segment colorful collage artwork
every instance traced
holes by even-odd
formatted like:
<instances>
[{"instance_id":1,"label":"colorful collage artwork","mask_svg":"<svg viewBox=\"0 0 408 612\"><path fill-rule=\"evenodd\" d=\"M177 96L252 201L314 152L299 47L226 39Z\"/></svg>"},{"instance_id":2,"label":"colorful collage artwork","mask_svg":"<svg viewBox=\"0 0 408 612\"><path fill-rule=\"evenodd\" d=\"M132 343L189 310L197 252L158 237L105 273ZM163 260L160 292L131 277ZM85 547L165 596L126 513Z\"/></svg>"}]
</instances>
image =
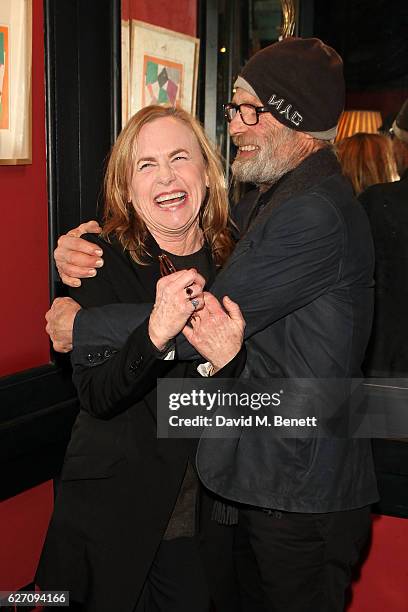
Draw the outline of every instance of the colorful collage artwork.
<instances>
[{"instance_id":1,"label":"colorful collage artwork","mask_svg":"<svg viewBox=\"0 0 408 612\"><path fill-rule=\"evenodd\" d=\"M0 26L0 129L9 129L9 73L8 67L9 61L8 32L8 26Z\"/></svg>"},{"instance_id":2,"label":"colorful collage artwork","mask_svg":"<svg viewBox=\"0 0 408 612\"><path fill-rule=\"evenodd\" d=\"M143 78L144 83L142 105L159 104L170 104L180 106L182 105L183 80L183 74L184 68L183 64L173 62L169 60L148 55L144 55Z\"/></svg>"}]
</instances>

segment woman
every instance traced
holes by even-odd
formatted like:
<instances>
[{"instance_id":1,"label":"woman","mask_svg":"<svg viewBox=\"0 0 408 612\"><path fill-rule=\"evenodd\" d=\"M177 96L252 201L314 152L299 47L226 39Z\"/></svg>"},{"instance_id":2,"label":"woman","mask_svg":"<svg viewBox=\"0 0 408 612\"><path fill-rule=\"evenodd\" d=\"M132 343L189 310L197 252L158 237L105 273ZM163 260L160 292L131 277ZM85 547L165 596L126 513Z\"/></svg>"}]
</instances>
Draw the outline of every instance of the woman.
<instances>
[{"instance_id":1,"label":"woman","mask_svg":"<svg viewBox=\"0 0 408 612\"><path fill-rule=\"evenodd\" d=\"M195 442L191 440L156 439L156 378L167 376L179 377L199 375L191 365L172 361L172 340L193 316L205 311L203 289L205 282L210 282L233 248L227 228L227 202L221 166L198 122L182 110L151 105L137 113L124 128L112 150L105 179L105 217L102 238L88 237L103 248L106 263L97 278L70 293L82 306L89 307L116 302L155 302L151 315L132 335L120 352L109 348L95 356L90 353L96 367L86 368L74 367L74 381L78 391L81 407L67 452L54 512L37 574L37 582L41 588L70 590L71 599L82 603L86 612L125 612L159 610L165 612L208 612L210 602L197 544L198 481L190 459L194 456ZM208 354L214 370L228 376L242 367L243 320L235 318L229 328L227 341L214 337L214 346ZM163 261L179 270L160 279L163 268ZM226 301L224 306L238 307Z\"/></svg>"},{"instance_id":2,"label":"woman","mask_svg":"<svg viewBox=\"0 0 408 612\"><path fill-rule=\"evenodd\" d=\"M358 195L371 185L398 180L398 174L393 152L392 143L389 137L381 134L357 133L352 136L344 139L336 145L336 150L342 169L344 175L349 178L352 184L355 195Z\"/></svg>"}]
</instances>

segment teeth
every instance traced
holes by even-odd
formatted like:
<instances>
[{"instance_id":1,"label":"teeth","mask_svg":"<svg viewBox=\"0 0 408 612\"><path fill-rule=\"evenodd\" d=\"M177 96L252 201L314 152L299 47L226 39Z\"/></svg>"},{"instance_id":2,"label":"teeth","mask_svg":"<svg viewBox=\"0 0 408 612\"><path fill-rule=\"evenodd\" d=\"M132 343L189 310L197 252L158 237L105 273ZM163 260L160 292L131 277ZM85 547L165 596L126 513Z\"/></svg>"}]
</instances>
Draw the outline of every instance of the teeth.
<instances>
[{"instance_id":1,"label":"teeth","mask_svg":"<svg viewBox=\"0 0 408 612\"><path fill-rule=\"evenodd\" d=\"M253 145L244 145L239 147L240 151L253 151L259 148Z\"/></svg>"},{"instance_id":2,"label":"teeth","mask_svg":"<svg viewBox=\"0 0 408 612\"><path fill-rule=\"evenodd\" d=\"M156 197L155 200L158 203L166 202L167 201L182 198L186 196L186 192L176 192L178 193L165 194L161 196Z\"/></svg>"}]
</instances>

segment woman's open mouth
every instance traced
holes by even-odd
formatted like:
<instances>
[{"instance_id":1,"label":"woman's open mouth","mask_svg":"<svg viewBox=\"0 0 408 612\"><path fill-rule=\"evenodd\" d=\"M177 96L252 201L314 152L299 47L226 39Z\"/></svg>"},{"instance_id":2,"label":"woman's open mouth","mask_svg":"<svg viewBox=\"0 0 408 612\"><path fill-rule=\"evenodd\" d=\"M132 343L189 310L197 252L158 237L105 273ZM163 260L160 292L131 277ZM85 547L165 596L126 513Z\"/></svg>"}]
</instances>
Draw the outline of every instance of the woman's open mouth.
<instances>
[{"instance_id":1,"label":"woman's open mouth","mask_svg":"<svg viewBox=\"0 0 408 612\"><path fill-rule=\"evenodd\" d=\"M159 207L163 209L169 209L175 207L184 203L187 197L187 193L183 191L176 191L178 192L164 193L159 195L154 198L154 200Z\"/></svg>"}]
</instances>

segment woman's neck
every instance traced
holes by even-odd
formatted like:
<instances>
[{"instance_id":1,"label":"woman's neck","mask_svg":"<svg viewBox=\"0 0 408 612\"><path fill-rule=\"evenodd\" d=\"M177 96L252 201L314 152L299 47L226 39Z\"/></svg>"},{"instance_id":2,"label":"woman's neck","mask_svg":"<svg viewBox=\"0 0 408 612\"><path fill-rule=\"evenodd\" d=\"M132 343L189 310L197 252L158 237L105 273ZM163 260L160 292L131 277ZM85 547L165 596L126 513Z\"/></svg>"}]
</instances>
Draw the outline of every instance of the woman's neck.
<instances>
[{"instance_id":1,"label":"woman's neck","mask_svg":"<svg viewBox=\"0 0 408 612\"><path fill-rule=\"evenodd\" d=\"M204 238L202 230L200 228L194 227L195 228L190 228L183 234L162 234L155 231L151 231L154 238L160 247L162 249L174 255L188 255L197 252L202 246L204 242Z\"/></svg>"}]
</instances>

